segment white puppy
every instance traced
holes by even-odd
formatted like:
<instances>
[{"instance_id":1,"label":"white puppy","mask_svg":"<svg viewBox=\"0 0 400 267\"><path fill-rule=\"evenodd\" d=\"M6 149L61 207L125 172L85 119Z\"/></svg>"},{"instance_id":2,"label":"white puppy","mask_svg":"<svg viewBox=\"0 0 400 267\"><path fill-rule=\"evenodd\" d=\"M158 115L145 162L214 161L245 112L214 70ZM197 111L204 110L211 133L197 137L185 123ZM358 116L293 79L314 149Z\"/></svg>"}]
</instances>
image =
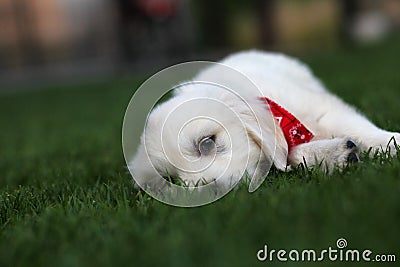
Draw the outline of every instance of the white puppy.
<instances>
[{"instance_id":1,"label":"white puppy","mask_svg":"<svg viewBox=\"0 0 400 267\"><path fill-rule=\"evenodd\" d=\"M380 129L336 96L332 95L312 73L308 67L297 60L281 54L255 51L247 51L234 54L221 61L222 64L238 71L248 78L260 91L255 90L238 75L226 75L224 68L212 66L200 72L193 80L198 81L209 81L223 86L218 87L210 83L187 83L181 85L172 98L156 107L149 116L141 144L130 166L136 180L145 183L152 183L157 175L164 176L179 176L183 181L195 183L201 181L210 182L224 177L239 178L246 172L251 176L260 179L264 177L273 163L279 170L287 170L289 166L295 166L305 162L308 168L319 164L327 171L333 170L335 166L342 167L350 161L358 161L357 153L371 147L375 150L387 148L388 144L392 155L396 153L393 140L400 141L400 134ZM265 97L276 103L295 116L313 135L310 141L290 147L277 118L268 110L270 106L259 97Z\"/></svg>"}]
</instances>

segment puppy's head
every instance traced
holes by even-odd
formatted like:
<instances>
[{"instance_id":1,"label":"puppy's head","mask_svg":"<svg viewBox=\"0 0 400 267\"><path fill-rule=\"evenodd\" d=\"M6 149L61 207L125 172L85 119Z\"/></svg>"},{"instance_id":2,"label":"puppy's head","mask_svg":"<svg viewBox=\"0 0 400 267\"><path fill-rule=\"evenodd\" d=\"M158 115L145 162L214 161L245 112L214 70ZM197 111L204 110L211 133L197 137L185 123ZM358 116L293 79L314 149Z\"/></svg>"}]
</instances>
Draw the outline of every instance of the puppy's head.
<instances>
[{"instance_id":1,"label":"puppy's head","mask_svg":"<svg viewBox=\"0 0 400 267\"><path fill-rule=\"evenodd\" d=\"M148 185L155 186L168 177L178 177L188 186L213 182L230 186L236 183L246 172L253 181L261 180L268 172L273 163L280 169L286 168L287 145L281 132L276 129L275 121L264 103L255 96L244 97L225 90L211 89L204 85L203 90L189 91L182 91L174 97L155 108L151 113L148 118L138 151L129 167L136 181L142 188Z\"/></svg>"}]
</instances>

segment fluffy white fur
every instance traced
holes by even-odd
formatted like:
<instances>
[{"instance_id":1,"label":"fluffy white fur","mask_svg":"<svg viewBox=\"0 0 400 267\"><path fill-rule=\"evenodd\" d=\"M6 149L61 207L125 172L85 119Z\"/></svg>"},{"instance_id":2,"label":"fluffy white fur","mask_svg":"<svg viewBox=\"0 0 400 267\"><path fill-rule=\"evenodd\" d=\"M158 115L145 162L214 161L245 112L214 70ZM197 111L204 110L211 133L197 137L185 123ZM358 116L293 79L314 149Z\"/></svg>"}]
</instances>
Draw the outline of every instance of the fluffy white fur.
<instances>
[{"instance_id":1,"label":"fluffy white fur","mask_svg":"<svg viewBox=\"0 0 400 267\"><path fill-rule=\"evenodd\" d=\"M226 76L221 68L211 67L200 72L194 80L206 80L237 88L236 94L204 84L185 84L176 91L174 97L160 105L151 113L137 153L130 166L136 180L145 183L154 183L158 172L161 176L178 176L183 180L195 183L200 180L209 182L222 177L240 177L246 172L251 176L261 179L273 163L279 170L288 170L287 166L295 166L306 161L308 168L320 163L328 170L348 164L349 154L354 161L357 151L369 149L385 149L392 137L400 142L400 134L380 129L340 99L329 92L324 86L312 73L308 67L295 59L281 54L256 51L247 51L233 54L220 62L237 70L249 78L261 91L261 95L252 90L242 80ZM297 117L315 136L311 142L297 146L288 155L288 148L279 125L266 109L266 104L258 100L259 96L265 96L275 101ZM207 136L214 136L217 149L212 155L201 155L198 148L200 139ZM197 119L184 126L191 119L199 116L216 118L216 122L209 119ZM350 140L357 145L353 147L348 145ZM390 151L395 152L392 142ZM221 108L221 104L228 109Z\"/></svg>"}]
</instances>

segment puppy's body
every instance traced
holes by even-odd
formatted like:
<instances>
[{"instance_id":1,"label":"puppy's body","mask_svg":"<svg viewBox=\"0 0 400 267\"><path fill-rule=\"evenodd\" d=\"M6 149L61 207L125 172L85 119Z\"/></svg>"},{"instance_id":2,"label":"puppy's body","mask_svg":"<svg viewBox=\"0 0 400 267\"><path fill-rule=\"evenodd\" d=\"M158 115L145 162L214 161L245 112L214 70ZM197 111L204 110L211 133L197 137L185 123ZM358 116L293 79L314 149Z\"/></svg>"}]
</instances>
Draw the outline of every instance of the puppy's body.
<instances>
[{"instance_id":1,"label":"puppy's body","mask_svg":"<svg viewBox=\"0 0 400 267\"><path fill-rule=\"evenodd\" d=\"M232 55L220 62L234 69L248 77L257 87L259 91L250 90L249 85L240 78L224 74L223 68L212 66L200 72L194 81L211 81L229 88L235 87L235 96L229 91L216 89L212 86L195 84L184 85L179 88L172 99L162 104L150 114L145 132L147 136L142 138L142 144L131 166L136 177L148 181L154 177L154 170L162 175L171 174L180 176L185 180L194 181L202 179L208 181L220 178L242 175L245 170L251 175L262 177L270 164L274 164L278 169L285 170L287 165L297 165L305 160L308 166L313 166L322 162L327 170L331 170L337 165L341 166L351 159L356 160L355 154L358 150L386 148L391 138L400 139L400 135L380 129L338 98L330 93L305 65L294 59L281 54L249 51ZM186 128L176 122L171 128L179 129L179 131L170 130L169 137L161 138L163 121L167 120L167 115L183 103L199 98L217 100L234 110L244 125L243 131L233 125L240 122L227 119L226 124L232 128L233 134L227 133L218 125L210 121L196 121ZM289 111L313 133L314 137L311 142L296 146L290 152L279 125L267 109L267 105L258 99L260 97L268 97ZM223 148L219 152L216 148L212 162L207 155L197 154L199 143L204 136L213 136L216 146ZM223 113L219 107L206 104L202 105L190 105L191 112L198 110L194 115L202 115L211 116ZM202 162L208 162L207 168L196 168L197 171L184 171L196 164L202 165ZM171 147L167 156L163 146L178 142L178 150ZM189 156L193 160L179 166L179 162L186 161ZM182 159L178 154L187 156ZM174 161L171 156L177 156ZM221 166L227 166L223 171ZM246 137L250 141L245 143ZM245 165L239 163L245 161Z\"/></svg>"}]
</instances>

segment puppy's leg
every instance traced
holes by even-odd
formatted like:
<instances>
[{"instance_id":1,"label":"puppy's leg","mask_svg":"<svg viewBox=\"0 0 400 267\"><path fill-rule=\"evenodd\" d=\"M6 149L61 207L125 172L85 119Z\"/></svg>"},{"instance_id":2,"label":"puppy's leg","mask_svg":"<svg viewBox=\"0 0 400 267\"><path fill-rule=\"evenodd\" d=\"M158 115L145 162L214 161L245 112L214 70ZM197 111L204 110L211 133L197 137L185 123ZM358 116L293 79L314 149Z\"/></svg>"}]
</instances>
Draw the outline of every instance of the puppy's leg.
<instances>
[{"instance_id":1,"label":"puppy's leg","mask_svg":"<svg viewBox=\"0 0 400 267\"><path fill-rule=\"evenodd\" d=\"M299 145L293 148L288 157L288 161L291 166L297 166L302 163L306 163L308 167L312 167L318 165L322 163L322 167L328 172L332 171L336 167L334 166L342 167L346 165L350 162L356 162L359 160L357 154L358 148L354 142L347 138L336 138L332 139L319 140L310 142Z\"/></svg>"},{"instance_id":2,"label":"puppy's leg","mask_svg":"<svg viewBox=\"0 0 400 267\"><path fill-rule=\"evenodd\" d=\"M386 131L377 127L365 117L359 113L353 108L334 96L330 96L322 100L323 104L323 110L319 113L320 115L317 120L317 127L321 130L322 134L317 132L318 135L324 138L336 137L349 138L355 142L360 150L365 151L372 147L375 150L383 150L385 151L389 143L389 148L392 155L396 154L394 142L389 142L394 139L400 145L400 133Z\"/></svg>"}]
</instances>

